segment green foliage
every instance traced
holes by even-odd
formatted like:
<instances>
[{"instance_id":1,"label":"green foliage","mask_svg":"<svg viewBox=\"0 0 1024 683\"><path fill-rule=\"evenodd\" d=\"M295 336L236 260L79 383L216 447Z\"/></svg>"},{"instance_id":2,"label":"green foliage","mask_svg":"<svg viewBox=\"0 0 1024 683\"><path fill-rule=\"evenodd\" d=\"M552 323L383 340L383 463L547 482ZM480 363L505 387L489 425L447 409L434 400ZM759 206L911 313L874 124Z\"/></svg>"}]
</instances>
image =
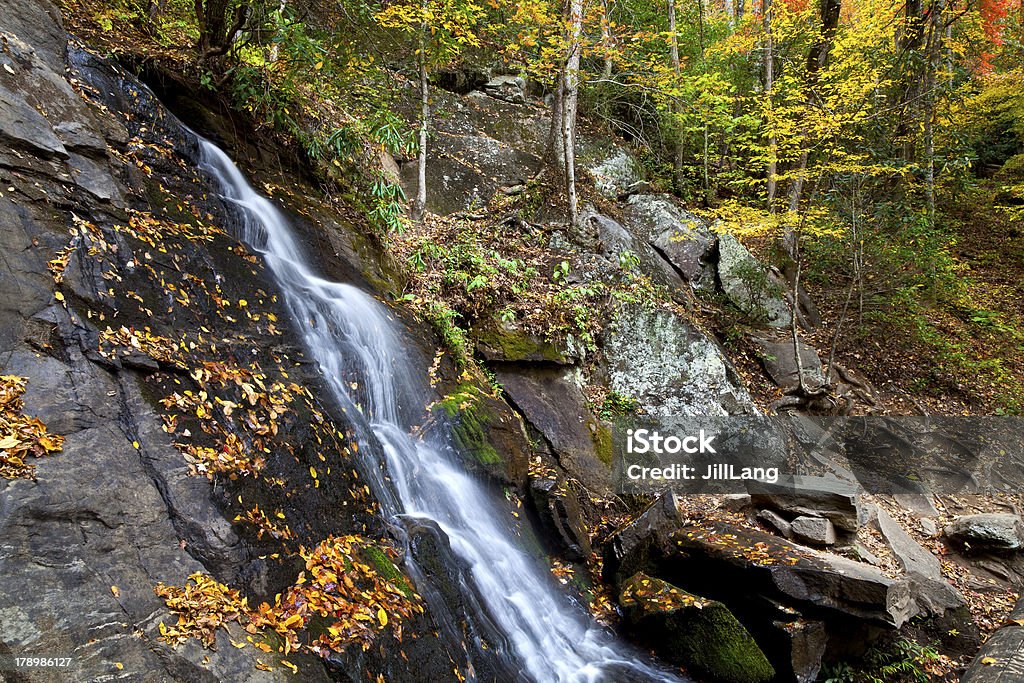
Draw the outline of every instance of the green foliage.
<instances>
[{"instance_id":1,"label":"green foliage","mask_svg":"<svg viewBox=\"0 0 1024 683\"><path fill-rule=\"evenodd\" d=\"M611 420L617 417L627 416L636 413L639 408L639 404L638 400L632 397L624 395L614 390L610 390L598 410L598 415L604 420Z\"/></svg>"},{"instance_id":2,"label":"green foliage","mask_svg":"<svg viewBox=\"0 0 1024 683\"><path fill-rule=\"evenodd\" d=\"M855 665L843 662L825 668L823 675L825 683L926 683L934 679L931 670L936 668L943 658L934 647L922 645L913 640L901 638L886 645L873 647L865 654L862 662Z\"/></svg>"}]
</instances>

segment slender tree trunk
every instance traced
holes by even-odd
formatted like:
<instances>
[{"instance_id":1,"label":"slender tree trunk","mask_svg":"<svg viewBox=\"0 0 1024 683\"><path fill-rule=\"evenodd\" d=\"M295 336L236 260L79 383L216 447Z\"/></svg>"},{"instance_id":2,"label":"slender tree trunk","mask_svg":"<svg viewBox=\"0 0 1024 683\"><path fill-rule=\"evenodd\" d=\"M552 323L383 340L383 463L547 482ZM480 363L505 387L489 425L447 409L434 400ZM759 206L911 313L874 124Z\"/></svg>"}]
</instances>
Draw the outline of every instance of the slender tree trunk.
<instances>
[{"instance_id":1,"label":"slender tree trunk","mask_svg":"<svg viewBox=\"0 0 1024 683\"><path fill-rule=\"evenodd\" d=\"M613 72L613 61L610 55L611 50L614 46L614 37L612 32L610 12L611 4L611 0L602 0L603 15L602 34L603 45L606 52L604 60L604 64L603 75L604 79L610 79Z\"/></svg>"},{"instance_id":2,"label":"slender tree trunk","mask_svg":"<svg viewBox=\"0 0 1024 683\"><path fill-rule=\"evenodd\" d=\"M581 46L580 40L582 31L583 0L569 0L569 32L568 51L565 70L563 75L564 85L562 118L565 167L565 181L570 223L573 231L579 228L579 216L575 177L575 140Z\"/></svg>"},{"instance_id":3,"label":"slender tree trunk","mask_svg":"<svg viewBox=\"0 0 1024 683\"><path fill-rule=\"evenodd\" d=\"M838 27L838 23L841 10L841 0L820 0L820 29L818 37L809 50L806 69L805 98L808 108L813 107L817 100L815 89L820 71L827 66L833 40ZM791 213L796 213L799 209L805 183L809 158L809 150L810 144L806 122L800 125L801 138L800 145L801 150L792 185L790 187L788 208ZM787 228L783 238L783 245L786 252L794 256L796 247L791 228Z\"/></svg>"},{"instance_id":4,"label":"slender tree trunk","mask_svg":"<svg viewBox=\"0 0 1024 683\"><path fill-rule=\"evenodd\" d=\"M279 45L276 41L271 45L269 61L273 63L277 62L279 58ZM283 17L283 14L286 7L286 0L280 0L278 7L279 14Z\"/></svg>"},{"instance_id":5,"label":"slender tree trunk","mask_svg":"<svg viewBox=\"0 0 1024 683\"><path fill-rule=\"evenodd\" d=\"M765 90L769 112L773 107L772 103L774 83L774 46L771 26L772 8L772 0L762 0L763 14L763 22L765 35L764 56ZM767 202L769 212L774 212L774 206L777 187L777 140L774 121L769 121L770 126L768 143L769 149L769 159L767 171Z\"/></svg>"},{"instance_id":6,"label":"slender tree trunk","mask_svg":"<svg viewBox=\"0 0 1024 683\"><path fill-rule=\"evenodd\" d=\"M927 215L929 227L935 226L936 201L934 125L936 106L937 72L939 67L943 40L942 24L945 6L942 0L934 2L929 13L929 26L927 44L927 59L925 85L925 106L923 128L925 167L925 191Z\"/></svg>"},{"instance_id":7,"label":"slender tree trunk","mask_svg":"<svg viewBox=\"0 0 1024 683\"><path fill-rule=\"evenodd\" d=\"M735 23L735 13L734 0L724 0L724 6L723 8L726 15L728 23L731 29Z\"/></svg>"},{"instance_id":8,"label":"slender tree trunk","mask_svg":"<svg viewBox=\"0 0 1024 683\"><path fill-rule=\"evenodd\" d=\"M676 129L674 133L673 176L673 182L676 190L681 192L683 180L683 172L684 152L683 135L681 123L681 104L677 98L673 98L671 109ZM679 51L675 0L668 0L667 6L669 38L669 58L677 86L679 85L681 71Z\"/></svg>"},{"instance_id":9,"label":"slender tree trunk","mask_svg":"<svg viewBox=\"0 0 1024 683\"><path fill-rule=\"evenodd\" d=\"M427 200L426 168L427 162L427 141L430 111L429 106L429 85L427 65L426 44L427 26L425 22L421 27L419 46L420 85L421 108L420 117L417 194L413 208L413 220L421 221L425 212Z\"/></svg>"},{"instance_id":10,"label":"slender tree trunk","mask_svg":"<svg viewBox=\"0 0 1024 683\"><path fill-rule=\"evenodd\" d=\"M564 158L565 146L563 139L564 128L563 119L563 104L565 88L564 72L560 70L555 89L552 94L551 109L551 118L545 147L543 169L552 169L560 177L564 177L565 156Z\"/></svg>"}]
</instances>

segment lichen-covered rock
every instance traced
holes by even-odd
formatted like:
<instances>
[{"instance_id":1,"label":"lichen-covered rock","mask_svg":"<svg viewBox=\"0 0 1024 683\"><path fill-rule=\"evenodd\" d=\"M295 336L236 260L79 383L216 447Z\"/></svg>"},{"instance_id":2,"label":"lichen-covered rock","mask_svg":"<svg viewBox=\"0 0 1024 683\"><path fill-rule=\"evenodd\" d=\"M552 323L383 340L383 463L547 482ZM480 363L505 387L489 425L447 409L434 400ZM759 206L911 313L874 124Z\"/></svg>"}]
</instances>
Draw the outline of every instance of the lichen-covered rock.
<instances>
[{"instance_id":1,"label":"lichen-covered rock","mask_svg":"<svg viewBox=\"0 0 1024 683\"><path fill-rule=\"evenodd\" d=\"M630 227L658 252L693 288L711 289L714 285L712 254L716 239L703 220L683 210L673 198L667 195L637 194L629 197L625 206L625 214Z\"/></svg>"},{"instance_id":2,"label":"lichen-covered rock","mask_svg":"<svg viewBox=\"0 0 1024 683\"><path fill-rule=\"evenodd\" d=\"M725 605L687 592L662 580L638 572L624 582L619 594L619 600L628 628L642 640L649 643L666 659L683 665L693 672L723 683L762 683L773 679L775 671L751 635Z\"/></svg>"},{"instance_id":3,"label":"lichen-covered rock","mask_svg":"<svg viewBox=\"0 0 1024 683\"><path fill-rule=\"evenodd\" d=\"M788 327L791 323L791 314L789 306L783 297L783 289L761 263L732 235L724 234L718 238L718 279L722 290L732 303L750 318L752 322L765 324L771 327Z\"/></svg>"},{"instance_id":4,"label":"lichen-covered rock","mask_svg":"<svg viewBox=\"0 0 1024 683\"><path fill-rule=\"evenodd\" d=\"M432 139L427 165L428 208L433 214L446 215L485 205L499 188L522 184L540 169L542 151L548 126L546 109L530 104L515 104L475 91L465 98L435 90L433 96L435 113L432 122L436 129ZM416 197L418 180L416 162L408 162L401 166L401 178L406 197Z\"/></svg>"},{"instance_id":5,"label":"lichen-covered rock","mask_svg":"<svg viewBox=\"0 0 1024 683\"><path fill-rule=\"evenodd\" d=\"M975 550L1001 550L1018 551L1024 548L1024 524L1019 516L1015 514L986 513L960 516L944 529L944 533L952 541L962 546L968 546Z\"/></svg>"},{"instance_id":6,"label":"lichen-covered rock","mask_svg":"<svg viewBox=\"0 0 1024 683\"><path fill-rule=\"evenodd\" d=\"M591 175L599 192L606 197L614 198L642 180L639 164L626 150L620 147L613 147L609 149L603 149L595 145L588 146L584 143L578 157L578 161Z\"/></svg>"},{"instance_id":7,"label":"lichen-covered rock","mask_svg":"<svg viewBox=\"0 0 1024 683\"><path fill-rule=\"evenodd\" d=\"M620 394L636 399L643 411L650 415L675 417L690 416L722 416L756 412L745 389L740 385L720 348L713 340L676 314L669 311L634 305L624 305L619 307L605 333L603 349L607 360L610 387Z\"/></svg>"}]
</instances>

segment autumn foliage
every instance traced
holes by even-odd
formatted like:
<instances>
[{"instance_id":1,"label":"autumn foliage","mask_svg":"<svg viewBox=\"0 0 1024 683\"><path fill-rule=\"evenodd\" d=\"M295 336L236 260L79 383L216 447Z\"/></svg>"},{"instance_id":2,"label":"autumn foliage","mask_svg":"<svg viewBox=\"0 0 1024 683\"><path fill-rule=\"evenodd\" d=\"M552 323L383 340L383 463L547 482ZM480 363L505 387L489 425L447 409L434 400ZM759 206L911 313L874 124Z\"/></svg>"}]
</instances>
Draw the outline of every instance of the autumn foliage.
<instances>
[{"instance_id":1,"label":"autumn foliage","mask_svg":"<svg viewBox=\"0 0 1024 683\"><path fill-rule=\"evenodd\" d=\"M35 465L26 460L62 450L64 437L48 433L45 425L37 418L24 415L22 396L26 390L27 378L15 376L0 376L0 477L9 479L34 477Z\"/></svg>"}]
</instances>

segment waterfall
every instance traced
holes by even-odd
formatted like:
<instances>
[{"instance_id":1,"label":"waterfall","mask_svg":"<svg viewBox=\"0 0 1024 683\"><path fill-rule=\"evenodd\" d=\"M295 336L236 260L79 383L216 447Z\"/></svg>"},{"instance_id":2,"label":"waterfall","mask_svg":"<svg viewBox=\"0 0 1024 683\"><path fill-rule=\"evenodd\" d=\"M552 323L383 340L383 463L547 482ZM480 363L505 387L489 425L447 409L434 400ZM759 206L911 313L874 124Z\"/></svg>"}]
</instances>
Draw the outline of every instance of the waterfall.
<instances>
[{"instance_id":1,"label":"waterfall","mask_svg":"<svg viewBox=\"0 0 1024 683\"><path fill-rule=\"evenodd\" d=\"M448 536L453 551L469 566L467 586L501 635L522 676L537 682L604 681L676 681L681 679L644 662L642 657L592 623L587 614L556 588L547 570L516 546L507 515L481 484L463 470L447 435L412 436L410 416L422 413L430 392L424 373L413 367L400 336L400 326L384 305L354 286L326 280L311 270L285 216L266 198L257 193L226 154L210 142L200 139L202 166L217 181L224 199L239 207L244 241L264 258L277 283L310 355L318 364L336 400L355 423L358 439L381 444L383 463L363 463L362 473L369 478L386 517L405 515L432 521Z\"/></svg>"}]
</instances>

